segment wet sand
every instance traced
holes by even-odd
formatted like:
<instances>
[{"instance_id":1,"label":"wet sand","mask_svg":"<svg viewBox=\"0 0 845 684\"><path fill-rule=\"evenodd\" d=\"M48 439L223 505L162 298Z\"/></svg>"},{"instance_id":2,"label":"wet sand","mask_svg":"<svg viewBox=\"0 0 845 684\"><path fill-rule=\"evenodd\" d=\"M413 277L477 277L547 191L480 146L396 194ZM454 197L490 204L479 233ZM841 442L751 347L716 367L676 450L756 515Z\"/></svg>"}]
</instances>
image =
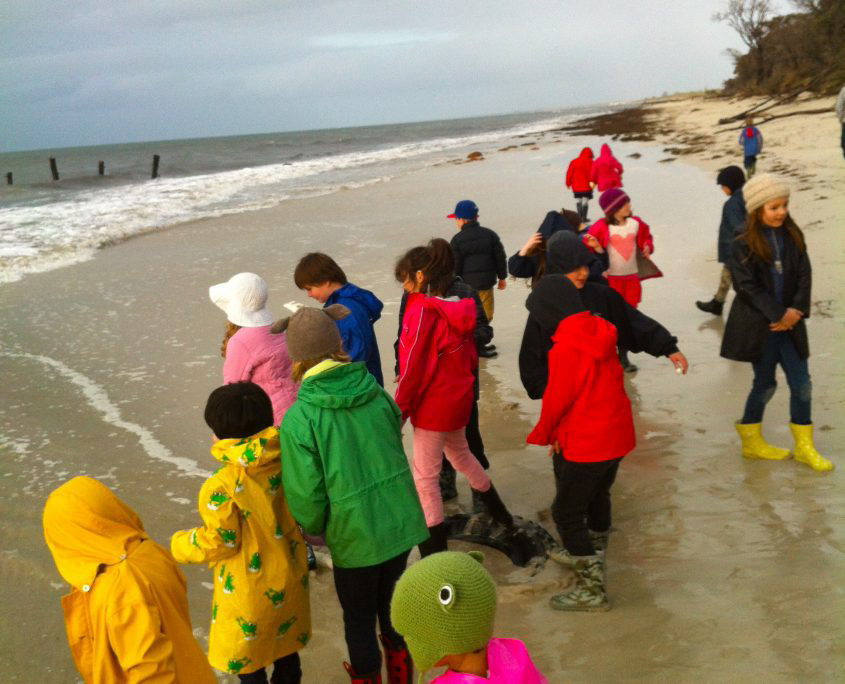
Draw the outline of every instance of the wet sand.
<instances>
[{"instance_id":1,"label":"wet sand","mask_svg":"<svg viewBox=\"0 0 845 684\"><path fill-rule=\"evenodd\" d=\"M571 575L550 563L533 578L490 549L486 559L501 589L496 634L523 638L549 681L839 681L843 680L845 509L842 494L843 375L842 222L845 175L834 117L802 122L798 116L772 123L760 171L780 163L804 176L791 202L794 217L805 230L814 267L814 307L809 324L817 445L840 469L824 476L794 462L756 463L742 460L733 428L750 384L750 367L718 358L722 322L695 309L693 300L710 298L719 278L714 248L722 198L713 170L740 157L712 159L716 152L675 157L662 149L672 141L614 143L636 211L651 225L663 279L645 282L642 308L675 333L692 366L689 376L678 377L667 360L637 355L640 372L627 381L637 423L639 446L625 461L614 489L614 530L608 554L608 586L613 609L605 614L564 614L547 608L548 597L571 582ZM443 165L382 184L284 204L274 209L189 224L109 248L90 261L0 287L0 450L3 456L0 588L3 681L78 681L66 644L59 599L66 590L43 543L39 517L48 492L80 472L100 478L140 514L153 538L166 545L173 530L197 524L196 499L203 472L213 468L202 412L206 396L220 381L223 316L207 299L207 287L245 269L260 273L270 282L272 310L281 316L289 300L306 301L292 283L292 268L301 254L317 248L335 255L353 282L372 289L387 305L377 333L389 379L400 289L391 276L395 256L434 235L451 237L454 224L443 218L460 198L471 197L481 206L481 222L498 231L509 254L517 250L550 209L573 204L561 181L566 165L585 143L597 148L601 140L548 134L509 151L485 150L484 162ZM482 362L481 425L497 486L516 514L547 521L553 486L546 450L523 445L540 408L521 391L516 357L525 316L525 284L510 280L506 291L496 293L495 340L501 356ZM329 569L320 568L313 582L314 639L302 654L306 682L344 683L342 623ZM657 107L662 129L705 130L740 104L687 101L664 102ZM204 639L210 617L210 575L204 567L188 567L189 596L196 633ZM766 414L766 436L788 446L788 394L783 381ZM717 133L710 143L726 154L736 133ZM468 502L466 483L459 481L460 506Z\"/></svg>"}]
</instances>

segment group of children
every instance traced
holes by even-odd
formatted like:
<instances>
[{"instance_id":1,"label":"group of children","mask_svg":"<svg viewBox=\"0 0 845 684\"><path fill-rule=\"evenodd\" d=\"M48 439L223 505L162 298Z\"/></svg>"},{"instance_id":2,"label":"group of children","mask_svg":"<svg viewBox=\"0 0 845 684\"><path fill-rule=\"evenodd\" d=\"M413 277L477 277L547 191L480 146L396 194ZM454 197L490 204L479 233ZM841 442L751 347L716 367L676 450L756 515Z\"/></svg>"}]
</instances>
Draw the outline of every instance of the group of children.
<instances>
[{"instance_id":1,"label":"group of children","mask_svg":"<svg viewBox=\"0 0 845 684\"><path fill-rule=\"evenodd\" d=\"M464 199L450 217L457 220L459 240L436 239L407 251L397 261L394 274L403 291L396 345L396 394L386 392L374 329L383 305L373 293L349 283L340 265L322 252L305 255L294 270L295 284L324 307L305 307L277 322L267 308L268 286L257 274L243 273L209 289L210 299L227 313L222 386L209 395L204 417L215 438L210 453L221 465L199 490L200 526L173 534L170 555L147 536L138 516L99 482L76 477L51 494L44 511L45 535L59 570L74 590L64 601L69 641L78 670L89 683L160 677L162 681L215 681L210 666L250 682L280 683L301 682L303 675L298 653L311 639L307 543L328 547L349 656L344 666L354 684L381 682L382 649L390 684L410 684L414 669L447 666L441 682L546 682L519 641L491 638L496 588L475 557L448 552L441 474L445 462L468 478L477 510L508 531L515 521L492 483L478 425L478 355L491 346L492 288L504 284L504 251L496 234L478 225L478 206ZM539 421L526 441L550 447L556 492L551 512L562 543L549 556L575 571L575 585L549 601L555 610L606 611L605 556L611 525L611 491L622 458L636 446L633 418L623 379L628 350L667 358L681 374L689 363L666 328L638 310L642 279L661 275L650 259L654 246L648 225L634 215L619 177L598 198L605 216L583 231L585 212L549 212L540 228L506 264L512 275L531 279L527 320L519 354L520 377L530 398L543 398ZM723 221L731 232L729 270L737 294L726 329L723 356L754 363L755 381L738 427L746 458L781 459L789 453L764 443L760 430L763 408L774 390L774 366L783 365L790 384L795 458L820 471L833 468L812 446L805 319L809 312L809 262L801 233L787 213L788 187L764 174L743 185L728 168L718 178L732 197L741 189L748 216L743 233L727 206ZM174 562L209 563L214 576L208 660L191 635L184 579ZM409 467L402 442L402 426L411 420L414 453ZM623 170L604 147L607 174ZM423 559L406 569L414 545ZM458 276L473 272L479 292Z\"/></svg>"}]
</instances>

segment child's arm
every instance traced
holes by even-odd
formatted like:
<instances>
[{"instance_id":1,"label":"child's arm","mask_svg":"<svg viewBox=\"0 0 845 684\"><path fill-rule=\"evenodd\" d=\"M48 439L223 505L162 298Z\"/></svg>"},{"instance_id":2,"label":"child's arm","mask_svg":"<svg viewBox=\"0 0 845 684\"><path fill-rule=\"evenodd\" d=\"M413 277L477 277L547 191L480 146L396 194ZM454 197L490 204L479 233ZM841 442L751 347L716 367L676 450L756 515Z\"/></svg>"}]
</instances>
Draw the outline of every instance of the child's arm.
<instances>
[{"instance_id":1,"label":"child's arm","mask_svg":"<svg viewBox=\"0 0 845 684\"><path fill-rule=\"evenodd\" d=\"M366 361L369 351L363 336L359 328L360 321L356 317L353 311L347 317L340 319L337 323L341 336L343 348L350 358L351 361Z\"/></svg>"},{"instance_id":2,"label":"child's arm","mask_svg":"<svg viewBox=\"0 0 845 684\"><path fill-rule=\"evenodd\" d=\"M171 539L171 553L178 563L194 563L211 562L234 555L238 552L241 540L240 511L219 477L211 476L201 488L199 499L199 510L205 526L176 532Z\"/></svg>"},{"instance_id":3,"label":"child's arm","mask_svg":"<svg viewBox=\"0 0 845 684\"><path fill-rule=\"evenodd\" d=\"M529 444L547 445L552 444L557 428L571 407L582 388L580 383L579 360L565 342L557 342L549 353L549 379L543 396L541 414L538 423L526 439Z\"/></svg>"},{"instance_id":4,"label":"child's arm","mask_svg":"<svg viewBox=\"0 0 845 684\"><path fill-rule=\"evenodd\" d=\"M233 337L229 340L226 349L226 356L223 366L223 384L229 384L249 380L251 376L250 355L237 338Z\"/></svg>"},{"instance_id":5,"label":"child's arm","mask_svg":"<svg viewBox=\"0 0 845 684\"><path fill-rule=\"evenodd\" d=\"M607 247L609 236L609 230L605 219L600 219L592 224L587 232L598 240L601 247L606 249Z\"/></svg>"},{"instance_id":6,"label":"child's arm","mask_svg":"<svg viewBox=\"0 0 845 684\"><path fill-rule=\"evenodd\" d=\"M401 373L395 396L395 400L402 412L403 419L408 419L418 399L429 385L434 373L437 361L435 331L436 315L423 309L417 323L416 330L410 331L409 338L403 342L411 348L406 360L405 367L401 369Z\"/></svg>"},{"instance_id":7,"label":"child's arm","mask_svg":"<svg viewBox=\"0 0 845 684\"><path fill-rule=\"evenodd\" d=\"M174 648L172 640L164 634L161 618L156 607L146 603L136 602L121 608L108 616L107 624L109 645L117 658L126 677L124 681L128 684L135 684L157 682L176 682L176 669L173 654Z\"/></svg>"},{"instance_id":8,"label":"child's arm","mask_svg":"<svg viewBox=\"0 0 845 684\"><path fill-rule=\"evenodd\" d=\"M313 440L311 425L300 419L298 415L289 412L284 418L280 435L282 459L282 477L285 496L289 509L294 518L309 535L324 536L326 529L330 507L330 503L325 481L323 467L318 447Z\"/></svg>"},{"instance_id":9,"label":"child's arm","mask_svg":"<svg viewBox=\"0 0 845 684\"><path fill-rule=\"evenodd\" d=\"M639 250L648 256L649 255L654 253L654 245L653 238L650 232L650 226L638 217L634 217L639 226L637 234L637 245Z\"/></svg>"}]
</instances>

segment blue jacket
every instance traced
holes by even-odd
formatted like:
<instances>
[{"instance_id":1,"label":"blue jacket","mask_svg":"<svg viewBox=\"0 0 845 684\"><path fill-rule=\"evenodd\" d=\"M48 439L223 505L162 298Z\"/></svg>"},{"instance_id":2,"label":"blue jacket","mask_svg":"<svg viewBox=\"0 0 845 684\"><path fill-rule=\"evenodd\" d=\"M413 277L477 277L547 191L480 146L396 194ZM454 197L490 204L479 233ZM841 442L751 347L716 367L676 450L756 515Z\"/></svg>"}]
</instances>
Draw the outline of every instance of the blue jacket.
<instances>
[{"instance_id":1,"label":"blue jacket","mask_svg":"<svg viewBox=\"0 0 845 684\"><path fill-rule=\"evenodd\" d=\"M745 134L749 127L743 127L739 136L739 144L743 146L745 156L756 156L762 151L763 145L763 137L758 128L751 126L752 135L749 137Z\"/></svg>"},{"instance_id":2,"label":"blue jacket","mask_svg":"<svg viewBox=\"0 0 845 684\"><path fill-rule=\"evenodd\" d=\"M747 213L741 187L727 199L723 206L722 215L719 230L717 260L721 263L725 264L729 263L731 254L731 244L737 235L745 230L746 217Z\"/></svg>"},{"instance_id":3,"label":"blue jacket","mask_svg":"<svg viewBox=\"0 0 845 684\"><path fill-rule=\"evenodd\" d=\"M329 296L323 307L338 303L344 305L351 311L351 315L337 321L344 349L352 361L363 361L368 369L382 388L384 384L379 351L373 328L373 324L379 319L384 304L370 291L360 288L348 282Z\"/></svg>"}]
</instances>

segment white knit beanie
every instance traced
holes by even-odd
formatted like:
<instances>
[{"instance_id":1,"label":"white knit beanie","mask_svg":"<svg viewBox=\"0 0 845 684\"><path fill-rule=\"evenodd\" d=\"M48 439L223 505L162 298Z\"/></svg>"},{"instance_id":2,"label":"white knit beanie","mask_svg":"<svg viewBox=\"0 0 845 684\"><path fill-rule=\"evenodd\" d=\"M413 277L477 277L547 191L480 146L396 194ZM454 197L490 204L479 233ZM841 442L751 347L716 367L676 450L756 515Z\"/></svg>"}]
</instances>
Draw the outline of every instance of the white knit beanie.
<instances>
[{"instance_id":1,"label":"white knit beanie","mask_svg":"<svg viewBox=\"0 0 845 684\"><path fill-rule=\"evenodd\" d=\"M768 202L778 198L784 197L788 198L790 194L790 187L784 180L771 174L760 174L754 176L745 183L742 188L743 196L748 214L752 213Z\"/></svg>"}]
</instances>

